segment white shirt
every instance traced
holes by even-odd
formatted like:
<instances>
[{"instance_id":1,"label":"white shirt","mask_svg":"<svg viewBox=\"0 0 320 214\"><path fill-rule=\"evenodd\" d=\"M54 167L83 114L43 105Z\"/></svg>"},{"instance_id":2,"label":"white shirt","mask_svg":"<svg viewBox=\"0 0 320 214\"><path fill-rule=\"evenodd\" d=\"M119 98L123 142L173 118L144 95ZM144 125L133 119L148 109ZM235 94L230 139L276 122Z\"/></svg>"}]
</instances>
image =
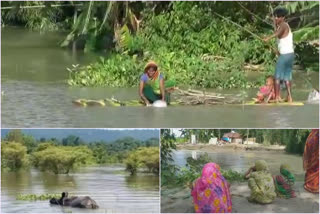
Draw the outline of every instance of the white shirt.
<instances>
[{"instance_id":1,"label":"white shirt","mask_svg":"<svg viewBox=\"0 0 320 214\"><path fill-rule=\"evenodd\" d=\"M285 54L294 53L293 40L293 35L289 26L288 24L289 30L289 32L287 36L283 38L279 39L278 40L278 49L280 53L281 54Z\"/></svg>"}]
</instances>

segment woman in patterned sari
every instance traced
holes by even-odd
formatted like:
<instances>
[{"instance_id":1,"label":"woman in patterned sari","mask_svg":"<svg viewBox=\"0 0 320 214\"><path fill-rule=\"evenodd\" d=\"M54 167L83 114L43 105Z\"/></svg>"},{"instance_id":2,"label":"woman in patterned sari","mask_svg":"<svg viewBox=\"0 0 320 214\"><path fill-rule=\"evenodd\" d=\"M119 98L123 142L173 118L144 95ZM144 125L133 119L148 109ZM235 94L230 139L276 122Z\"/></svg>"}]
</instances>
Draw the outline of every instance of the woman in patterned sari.
<instances>
[{"instance_id":1,"label":"woman in patterned sari","mask_svg":"<svg viewBox=\"0 0 320 214\"><path fill-rule=\"evenodd\" d=\"M254 202L262 204L267 204L272 203L276 196L275 188L272 176L270 172L269 171L266 161L262 160L259 160L255 162L255 166L250 168L244 177L249 178L248 183L248 185L251 191L250 197L248 198L249 202Z\"/></svg>"},{"instance_id":2,"label":"woman in patterned sari","mask_svg":"<svg viewBox=\"0 0 320 214\"><path fill-rule=\"evenodd\" d=\"M207 163L203 168L201 177L196 180L193 184L191 194L193 198L194 208L195 208L195 212L200 213L229 213L232 211L232 207L231 196L229 190L229 186L225 178L221 174L219 165L212 163Z\"/></svg>"},{"instance_id":3,"label":"woman in patterned sari","mask_svg":"<svg viewBox=\"0 0 320 214\"><path fill-rule=\"evenodd\" d=\"M303 165L305 172L306 170L304 188L308 191L314 193L319 193L319 129L313 129L307 139L304 151L303 158Z\"/></svg>"},{"instance_id":4,"label":"woman in patterned sari","mask_svg":"<svg viewBox=\"0 0 320 214\"><path fill-rule=\"evenodd\" d=\"M296 197L295 192L293 189L293 186L295 181L295 177L293 173L291 171L289 165L285 164L282 164L280 167L280 171L281 175L277 175L273 176L275 187L276 192L278 197L287 199Z\"/></svg>"}]
</instances>

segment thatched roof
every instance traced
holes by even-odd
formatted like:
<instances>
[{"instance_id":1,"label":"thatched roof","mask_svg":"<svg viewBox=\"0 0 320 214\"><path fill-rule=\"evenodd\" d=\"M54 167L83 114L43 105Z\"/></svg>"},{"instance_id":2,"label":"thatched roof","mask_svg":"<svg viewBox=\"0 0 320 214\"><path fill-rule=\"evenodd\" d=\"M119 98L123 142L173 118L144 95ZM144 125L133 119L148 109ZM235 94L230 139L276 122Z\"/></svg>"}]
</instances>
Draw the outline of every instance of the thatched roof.
<instances>
[{"instance_id":1,"label":"thatched roof","mask_svg":"<svg viewBox=\"0 0 320 214\"><path fill-rule=\"evenodd\" d=\"M231 133L226 133L222 136L224 137L229 138L242 138L242 137L239 133L233 132L229 132Z\"/></svg>"}]
</instances>

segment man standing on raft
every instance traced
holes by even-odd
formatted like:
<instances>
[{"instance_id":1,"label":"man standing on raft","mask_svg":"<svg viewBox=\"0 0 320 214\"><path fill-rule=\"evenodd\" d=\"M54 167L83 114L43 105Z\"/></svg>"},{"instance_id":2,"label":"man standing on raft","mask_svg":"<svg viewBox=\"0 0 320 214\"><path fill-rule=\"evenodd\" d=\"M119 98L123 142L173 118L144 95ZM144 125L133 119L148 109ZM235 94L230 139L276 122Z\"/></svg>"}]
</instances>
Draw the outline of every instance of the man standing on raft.
<instances>
[{"instance_id":1,"label":"man standing on raft","mask_svg":"<svg viewBox=\"0 0 320 214\"><path fill-rule=\"evenodd\" d=\"M174 89L175 83L174 81L165 81L163 76L158 69L158 67L156 63L152 61L151 61L145 66L144 73L140 78L139 93L139 94L144 103L148 106L154 102L158 100L160 100L164 101L168 104L170 104L170 91L171 93Z\"/></svg>"},{"instance_id":2,"label":"man standing on raft","mask_svg":"<svg viewBox=\"0 0 320 214\"><path fill-rule=\"evenodd\" d=\"M278 41L278 47L279 55L276 66L275 77L275 99L277 103L281 100L280 95L280 81L284 81L286 85L287 91L287 102L292 102L291 87L292 74L292 70L294 59L293 36L289 24L285 21L285 17L288 12L285 8L276 8L273 14L274 16L274 22L276 26L276 30L274 34L270 36L263 39L266 42L275 37L277 37Z\"/></svg>"}]
</instances>

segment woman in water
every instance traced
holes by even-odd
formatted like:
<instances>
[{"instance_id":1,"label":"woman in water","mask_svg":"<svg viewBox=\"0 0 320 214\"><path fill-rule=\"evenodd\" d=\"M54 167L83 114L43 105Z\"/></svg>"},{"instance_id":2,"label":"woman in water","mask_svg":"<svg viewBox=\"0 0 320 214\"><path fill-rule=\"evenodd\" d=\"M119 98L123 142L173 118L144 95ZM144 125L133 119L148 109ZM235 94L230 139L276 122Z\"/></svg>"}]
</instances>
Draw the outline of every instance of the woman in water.
<instances>
[{"instance_id":1,"label":"woman in water","mask_svg":"<svg viewBox=\"0 0 320 214\"><path fill-rule=\"evenodd\" d=\"M175 84L174 81L165 81L163 76L161 72L158 70L158 66L155 62L151 61L145 66L144 73L141 77L140 80L139 90L139 94L143 102L148 106L154 102L158 100L160 100L165 101L168 105L170 101L170 93L174 88Z\"/></svg>"}]
</instances>

